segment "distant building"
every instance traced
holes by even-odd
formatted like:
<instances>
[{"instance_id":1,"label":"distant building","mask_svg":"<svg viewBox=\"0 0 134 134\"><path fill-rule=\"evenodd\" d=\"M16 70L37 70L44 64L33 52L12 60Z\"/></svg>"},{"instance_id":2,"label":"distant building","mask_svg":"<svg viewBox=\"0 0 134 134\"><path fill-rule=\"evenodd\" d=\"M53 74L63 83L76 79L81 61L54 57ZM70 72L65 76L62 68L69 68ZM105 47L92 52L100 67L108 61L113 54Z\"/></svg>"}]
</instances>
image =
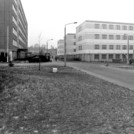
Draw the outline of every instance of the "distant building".
<instances>
[{"instance_id":1,"label":"distant building","mask_svg":"<svg viewBox=\"0 0 134 134\"><path fill-rule=\"evenodd\" d=\"M57 55L60 56L64 55L64 41L65 40L62 39L58 40L57 45Z\"/></svg>"},{"instance_id":2,"label":"distant building","mask_svg":"<svg viewBox=\"0 0 134 134\"><path fill-rule=\"evenodd\" d=\"M66 35L66 48L67 52L66 50L67 54L68 55L72 55L76 53L76 34L72 33L70 33Z\"/></svg>"},{"instance_id":3,"label":"distant building","mask_svg":"<svg viewBox=\"0 0 134 134\"><path fill-rule=\"evenodd\" d=\"M76 34L72 33L70 33L66 35L66 51L67 59L73 59L73 58L76 53ZM64 55L64 40L59 40L58 42L57 55L62 56Z\"/></svg>"},{"instance_id":4,"label":"distant building","mask_svg":"<svg viewBox=\"0 0 134 134\"><path fill-rule=\"evenodd\" d=\"M116 22L96 21L92 21L86 20L76 28L76 34L77 42L76 55L83 61L112 61L113 59L120 60L125 60L128 58L127 55L129 52L129 58L133 58L134 42L134 23L124 23ZM128 45L128 40L129 42L129 48Z\"/></svg>"},{"instance_id":5,"label":"distant building","mask_svg":"<svg viewBox=\"0 0 134 134\"><path fill-rule=\"evenodd\" d=\"M55 48L50 48L52 49L48 49L48 53L52 54L51 55L51 58L54 59L55 59L55 58L57 55L57 49Z\"/></svg>"},{"instance_id":6,"label":"distant building","mask_svg":"<svg viewBox=\"0 0 134 134\"><path fill-rule=\"evenodd\" d=\"M22 50L27 50L28 44L28 28L27 19L26 19L24 11L22 5L21 0L0 0L0 61L3 60L5 60L7 56L7 52L12 52L13 58L20 56L21 49ZM9 44L7 43L8 41L9 38ZM8 26L9 28L9 33L8 30Z\"/></svg>"},{"instance_id":7,"label":"distant building","mask_svg":"<svg viewBox=\"0 0 134 134\"><path fill-rule=\"evenodd\" d=\"M42 50L44 50L42 46L39 48L39 44L35 44L34 46L29 46L28 48L28 52L35 53L33 54L38 54L39 53L39 49Z\"/></svg>"}]
</instances>

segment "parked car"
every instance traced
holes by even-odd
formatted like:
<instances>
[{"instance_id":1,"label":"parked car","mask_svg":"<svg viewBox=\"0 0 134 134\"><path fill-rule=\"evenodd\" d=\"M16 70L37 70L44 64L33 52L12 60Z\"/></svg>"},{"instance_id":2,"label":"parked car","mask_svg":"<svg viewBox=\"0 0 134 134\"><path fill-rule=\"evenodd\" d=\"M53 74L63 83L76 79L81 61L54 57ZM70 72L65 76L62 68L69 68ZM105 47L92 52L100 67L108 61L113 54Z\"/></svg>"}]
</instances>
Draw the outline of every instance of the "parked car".
<instances>
[{"instance_id":1,"label":"parked car","mask_svg":"<svg viewBox=\"0 0 134 134\"><path fill-rule=\"evenodd\" d=\"M26 61L31 63L32 62L40 62L38 61L43 62L47 62L51 61L51 57L50 53L46 53L39 56L38 54L27 54L26 57L20 58L15 59L14 61Z\"/></svg>"},{"instance_id":2,"label":"parked car","mask_svg":"<svg viewBox=\"0 0 134 134\"><path fill-rule=\"evenodd\" d=\"M40 62L38 61L43 62L47 62L51 61L51 55L48 53L44 54L46 55L35 55L27 57L27 60L30 62Z\"/></svg>"}]
</instances>

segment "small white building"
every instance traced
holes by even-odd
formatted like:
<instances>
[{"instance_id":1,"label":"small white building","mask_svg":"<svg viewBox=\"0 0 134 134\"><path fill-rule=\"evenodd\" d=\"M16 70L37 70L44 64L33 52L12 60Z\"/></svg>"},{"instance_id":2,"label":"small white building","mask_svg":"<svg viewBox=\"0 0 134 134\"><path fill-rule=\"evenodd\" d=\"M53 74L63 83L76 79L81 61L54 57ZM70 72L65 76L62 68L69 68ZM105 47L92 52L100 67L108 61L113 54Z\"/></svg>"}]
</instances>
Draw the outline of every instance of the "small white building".
<instances>
[{"instance_id":1,"label":"small white building","mask_svg":"<svg viewBox=\"0 0 134 134\"><path fill-rule=\"evenodd\" d=\"M128 23L114 22L98 21L94 21L86 20L76 28L76 36L77 40L76 47L76 55L83 61L112 61L113 59L120 60L125 60L128 58L127 56L129 53L129 58L133 58L134 42L134 23Z\"/></svg>"}]
</instances>

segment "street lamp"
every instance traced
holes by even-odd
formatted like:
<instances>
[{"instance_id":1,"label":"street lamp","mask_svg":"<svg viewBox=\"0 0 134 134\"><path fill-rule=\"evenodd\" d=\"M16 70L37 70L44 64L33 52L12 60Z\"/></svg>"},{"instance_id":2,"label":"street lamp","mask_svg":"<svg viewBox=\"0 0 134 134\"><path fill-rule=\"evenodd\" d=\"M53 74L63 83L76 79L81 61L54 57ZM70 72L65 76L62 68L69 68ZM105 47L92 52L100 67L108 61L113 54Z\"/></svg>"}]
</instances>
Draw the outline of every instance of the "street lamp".
<instances>
[{"instance_id":1,"label":"street lamp","mask_svg":"<svg viewBox=\"0 0 134 134\"><path fill-rule=\"evenodd\" d=\"M41 33L38 38L39 38L39 72L40 70L40 47L41 37Z\"/></svg>"},{"instance_id":2,"label":"street lamp","mask_svg":"<svg viewBox=\"0 0 134 134\"><path fill-rule=\"evenodd\" d=\"M123 35L127 37L127 64L129 64L129 35L125 34Z\"/></svg>"},{"instance_id":3,"label":"street lamp","mask_svg":"<svg viewBox=\"0 0 134 134\"><path fill-rule=\"evenodd\" d=\"M48 42L54 39L50 39L48 40L47 41L47 54L48 52Z\"/></svg>"},{"instance_id":4,"label":"street lamp","mask_svg":"<svg viewBox=\"0 0 134 134\"><path fill-rule=\"evenodd\" d=\"M9 61L9 26L7 26L7 64Z\"/></svg>"},{"instance_id":5,"label":"street lamp","mask_svg":"<svg viewBox=\"0 0 134 134\"><path fill-rule=\"evenodd\" d=\"M71 22L73 23L69 23L65 24L64 29L64 67L66 67L66 27L67 25L76 24L78 22Z\"/></svg>"}]
</instances>

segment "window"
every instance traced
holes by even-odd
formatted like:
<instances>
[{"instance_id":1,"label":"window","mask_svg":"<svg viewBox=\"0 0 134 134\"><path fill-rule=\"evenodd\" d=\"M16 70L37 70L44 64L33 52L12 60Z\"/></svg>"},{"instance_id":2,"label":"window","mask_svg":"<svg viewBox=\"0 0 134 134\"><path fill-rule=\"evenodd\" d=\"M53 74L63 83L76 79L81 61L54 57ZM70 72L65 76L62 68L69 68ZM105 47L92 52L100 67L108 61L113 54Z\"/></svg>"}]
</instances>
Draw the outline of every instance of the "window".
<instances>
[{"instance_id":1,"label":"window","mask_svg":"<svg viewBox=\"0 0 134 134\"><path fill-rule=\"evenodd\" d=\"M129 54L129 58L132 59L133 59L133 54Z\"/></svg>"},{"instance_id":2,"label":"window","mask_svg":"<svg viewBox=\"0 0 134 134\"><path fill-rule=\"evenodd\" d=\"M12 45L16 47L18 47L17 42L18 41L13 40Z\"/></svg>"},{"instance_id":3,"label":"window","mask_svg":"<svg viewBox=\"0 0 134 134\"><path fill-rule=\"evenodd\" d=\"M129 48L131 50L133 50L133 45L130 45Z\"/></svg>"},{"instance_id":4,"label":"window","mask_svg":"<svg viewBox=\"0 0 134 134\"><path fill-rule=\"evenodd\" d=\"M17 15L17 11L13 3L12 8L13 10L16 15Z\"/></svg>"},{"instance_id":5,"label":"window","mask_svg":"<svg viewBox=\"0 0 134 134\"><path fill-rule=\"evenodd\" d=\"M116 39L119 40L120 40L120 35L116 35Z\"/></svg>"},{"instance_id":6,"label":"window","mask_svg":"<svg viewBox=\"0 0 134 134\"><path fill-rule=\"evenodd\" d=\"M106 45L102 45L102 49L107 49L107 46Z\"/></svg>"},{"instance_id":7,"label":"window","mask_svg":"<svg viewBox=\"0 0 134 134\"><path fill-rule=\"evenodd\" d=\"M129 40L133 40L133 36L129 36Z\"/></svg>"},{"instance_id":8,"label":"window","mask_svg":"<svg viewBox=\"0 0 134 134\"><path fill-rule=\"evenodd\" d=\"M102 54L102 59L106 59L106 54Z\"/></svg>"},{"instance_id":9,"label":"window","mask_svg":"<svg viewBox=\"0 0 134 134\"><path fill-rule=\"evenodd\" d=\"M119 30L120 30L120 25L116 25L116 29Z\"/></svg>"},{"instance_id":10,"label":"window","mask_svg":"<svg viewBox=\"0 0 134 134\"><path fill-rule=\"evenodd\" d=\"M129 30L133 30L133 26L129 26Z\"/></svg>"},{"instance_id":11,"label":"window","mask_svg":"<svg viewBox=\"0 0 134 134\"><path fill-rule=\"evenodd\" d=\"M100 35L99 34L95 34L95 39L99 39L100 37Z\"/></svg>"},{"instance_id":12,"label":"window","mask_svg":"<svg viewBox=\"0 0 134 134\"><path fill-rule=\"evenodd\" d=\"M17 36L17 32L13 27L12 29L12 33Z\"/></svg>"},{"instance_id":13,"label":"window","mask_svg":"<svg viewBox=\"0 0 134 134\"><path fill-rule=\"evenodd\" d=\"M115 57L116 59L120 59L120 54L116 54Z\"/></svg>"},{"instance_id":14,"label":"window","mask_svg":"<svg viewBox=\"0 0 134 134\"><path fill-rule=\"evenodd\" d=\"M119 50L120 50L120 45L116 45L116 49Z\"/></svg>"},{"instance_id":15,"label":"window","mask_svg":"<svg viewBox=\"0 0 134 134\"><path fill-rule=\"evenodd\" d=\"M94 48L96 49L100 49L100 47L97 43Z\"/></svg>"},{"instance_id":16,"label":"window","mask_svg":"<svg viewBox=\"0 0 134 134\"><path fill-rule=\"evenodd\" d=\"M112 39L110 40L114 39L114 35L109 35L109 39Z\"/></svg>"},{"instance_id":17,"label":"window","mask_svg":"<svg viewBox=\"0 0 134 134\"><path fill-rule=\"evenodd\" d=\"M123 30L127 30L127 26L124 25L122 28Z\"/></svg>"},{"instance_id":18,"label":"window","mask_svg":"<svg viewBox=\"0 0 134 134\"><path fill-rule=\"evenodd\" d=\"M107 29L107 25L106 24L102 24L102 28L105 29Z\"/></svg>"},{"instance_id":19,"label":"window","mask_svg":"<svg viewBox=\"0 0 134 134\"><path fill-rule=\"evenodd\" d=\"M17 25L17 21L14 17L13 15L12 17L12 21L13 21L15 25Z\"/></svg>"},{"instance_id":20,"label":"window","mask_svg":"<svg viewBox=\"0 0 134 134\"><path fill-rule=\"evenodd\" d=\"M99 59L99 54L95 54L94 57L94 59Z\"/></svg>"},{"instance_id":21,"label":"window","mask_svg":"<svg viewBox=\"0 0 134 134\"><path fill-rule=\"evenodd\" d=\"M125 46L124 44L122 47L123 50L126 50L127 48L126 44Z\"/></svg>"},{"instance_id":22,"label":"window","mask_svg":"<svg viewBox=\"0 0 134 134\"><path fill-rule=\"evenodd\" d=\"M102 39L107 39L107 35L103 34L102 37Z\"/></svg>"},{"instance_id":23,"label":"window","mask_svg":"<svg viewBox=\"0 0 134 134\"><path fill-rule=\"evenodd\" d=\"M114 26L113 25L109 25L109 29L114 29Z\"/></svg>"},{"instance_id":24,"label":"window","mask_svg":"<svg viewBox=\"0 0 134 134\"><path fill-rule=\"evenodd\" d=\"M82 46L79 46L79 50L82 50Z\"/></svg>"},{"instance_id":25,"label":"window","mask_svg":"<svg viewBox=\"0 0 134 134\"><path fill-rule=\"evenodd\" d=\"M79 36L78 41L81 41L82 40L82 36Z\"/></svg>"},{"instance_id":26,"label":"window","mask_svg":"<svg viewBox=\"0 0 134 134\"><path fill-rule=\"evenodd\" d=\"M100 25L99 24L95 24L95 29L99 29L100 27Z\"/></svg>"},{"instance_id":27,"label":"window","mask_svg":"<svg viewBox=\"0 0 134 134\"><path fill-rule=\"evenodd\" d=\"M74 49L74 52L76 52L76 49Z\"/></svg>"},{"instance_id":28,"label":"window","mask_svg":"<svg viewBox=\"0 0 134 134\"><path fill-rule=\"evenodd\" d=\"M76 42L74 42L74 45L76 45Z\"/></svg>"},{"instance_id":29,"label":"window","mask_svg":"<svg viewBox=\"0 0 134 134\"><path fill-rule=\"evenodd\" d=\"M109 59L113 59L113 54L109 54Z\"/></svg>"},{"instance_id":30,"label":"window","mask_svg":"<svg viewBox=\"0 0 134 134\"><path fill-rule=\"evenodd\" d=\"M114 47L115 46L111 45L110 44L109 49L114 49Z\"/></svg>"},{"instance_id":31,"label":"window","mask_svg":"<svg viewBox=\"0 0 134 134\"><path fill-rule=\"evenodd\" d=\"M14 0L14 1L17 6L17 0Z\"/></svg>"}]
</instances>

